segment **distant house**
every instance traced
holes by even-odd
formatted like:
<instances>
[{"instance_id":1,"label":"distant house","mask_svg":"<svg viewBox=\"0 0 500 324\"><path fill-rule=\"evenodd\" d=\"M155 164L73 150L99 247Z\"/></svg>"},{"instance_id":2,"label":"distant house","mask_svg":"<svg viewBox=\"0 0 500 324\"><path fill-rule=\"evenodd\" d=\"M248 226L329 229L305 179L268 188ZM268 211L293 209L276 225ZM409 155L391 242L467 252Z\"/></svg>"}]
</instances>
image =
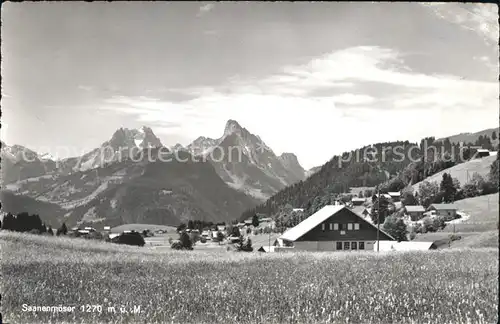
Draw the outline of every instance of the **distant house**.
<instances>
[{"instance_id":1,"label":"distant house","mask_svg":"<svg viewBox=\"0 0 500 324\"><path fill-rule=\"evenodd\" d=\"M244 222L243 222L241 222L235 225L241 229L242 228L246 225Z\"/></svg>"},{"instance_id":2,"label":"distant house","mask_svg":"<svg viewBox=\"0 0 500 324\"><path fill-rule=\"evenodd\" d=\"M457 210L456 206L452 204L431 204L427 209L428 212L435 211L436 215L445 217L447 219L452 220L456 218L456 214Z\"/></svg>"},{"instance_id":3,"label":"distant house","mask_svg":"<svg viewBox=\"0 0 500 324\"><path fill-rule=\"evenodd\" d=\"M285 245L293 245L295 250L304 251L334 251L341 250L345 251L362 250L374 250L374 246L377 238L377 227L365 220L359 215L344 206L338 206L330 205L324 207L314 214L286 232L280 237ZM394 238L380 229L380 240L394 241Z\"/></svg>"},{"instance_id":4,"label":"distant house","mask_svg":"<svg viewBox=\"0 0 500 324\"><path fill-rule=\"evenodd\" d=\"M412 221L417 221L423 218L424 216L425 209L423 206L417 205L409 205L405 206L405 211L407 215L409 215Z\"/></svg>"},{"instance_id":5,"label":"distant house","mask_svg":"<svg viewBox=\"0 0 500 324\"><path fill-rule=\"evenodd\" d=\"M262 218L258 221L261 223L265 223L263 222L269 223L267 222L272 222L272 218L268 217L264 218Z\"/></svg>"},{"instance_id":6,"label":"distant house","mask_svg":"<svg viewBox=\"0 0 500 324\"><path fill-rule=\"evenodd\" d=\"M477 152L478 153L474 156L477 158L481 158L490 156L490 151L486 149L478 149Z\"/></svg>"},{"instance_id":7,"label":"distant house","mask_svg":"<svg viewBox=\"0 0 500 324\"><path fill-rule=\"evenodd\" d=\"M399 202L401 198L401 193L399 192L388 192L388 194L393 201L394 202Z\"/></svg>"},{"instance_id":8,"label":"distant house","mask_svg":"<svg viewBox=\"0 0 500 324\"><path fill-rule=\"evenodd\" d=\"M295 208L291 211L296 212L302 212L305 210L302 208Z\"/></svg>"},{"instance_id":9,"label":"distant house","mask_svg":"<svg viewBox=\"0 0 500 324\"><path fill-rule=\"evenodd\" d=\"M111 227L109 226L104 226L103 230L106 231L110 231L111 229Z\"/></svg>"},{"instance_id":10,"label":"distant house","mask_svg":"<svg viewBox=\"0 0 500 324\"><path fill-rule=\"evenodd\" d=\"M392 197L388 194L381 194L381 196L387 199L392 199ZM373 195L377 198L378 198L378 194Z\"/></svg>"},{"instance_id":11,"label":"distant house","mask_svg":"<svg viewBox=\"0 0 500 324\"><path fill-rule=\"evenodd\" d=\"M221 231L221 232L225 231L226 227L225 225L217 225L217 231Z\"/></svg>"},{"instance_id":12,"label":"distant house","mask_svg":"<svg viewBox=\"0 0 500 324\"><path fill-rule=\"evenodd\" d=\"M353 206L359 206L363 205L366 201L366 199L364 198L352 198L352 200L351 201Z\"/></svg>"}]
</instances>

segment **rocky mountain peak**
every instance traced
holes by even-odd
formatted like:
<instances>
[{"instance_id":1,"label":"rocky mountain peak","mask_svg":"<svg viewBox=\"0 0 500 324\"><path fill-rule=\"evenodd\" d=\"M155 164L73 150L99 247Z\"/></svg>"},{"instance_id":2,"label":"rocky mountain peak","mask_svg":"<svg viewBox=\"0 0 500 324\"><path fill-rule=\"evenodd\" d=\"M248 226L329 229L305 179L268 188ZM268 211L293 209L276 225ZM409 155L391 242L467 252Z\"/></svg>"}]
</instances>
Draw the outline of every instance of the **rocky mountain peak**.
<instances>
[{"instance_id":1,"label":"rocky mountain peak","mask_svg":"<svg viewBox=\"0 0 500 324\"><path fill-rule=\"evenodd\" d=\"M239 123L236 121L231 119L227 121L224 132L224 135L229 135L235 133L241 133L243 129Z\"/></svg>"}]
</instances>

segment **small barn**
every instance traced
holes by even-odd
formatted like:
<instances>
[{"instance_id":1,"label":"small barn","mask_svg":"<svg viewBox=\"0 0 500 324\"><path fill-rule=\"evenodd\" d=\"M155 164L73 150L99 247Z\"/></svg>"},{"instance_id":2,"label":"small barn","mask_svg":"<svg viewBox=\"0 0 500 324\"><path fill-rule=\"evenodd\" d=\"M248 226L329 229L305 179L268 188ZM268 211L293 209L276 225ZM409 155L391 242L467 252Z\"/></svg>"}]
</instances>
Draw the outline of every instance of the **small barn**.
<instances>
[{"instance_id":1,"label":"small barn","mask_svg":"<svg viewBox=\"0 0 500 324\"><path fill-rule=\"evenodd\" d=\"M417 221L423 218L423 215L425 211L424 207L419 205L409 205L405 206L405 211L407 215L409 215L412 221Z\"/></svg>"},{"instance_id":2,"label":"small barn","mask_svg":"<svg viewBox=\"0 0 500 324\"><path fill-rule=\"evenodd\" d=\"M275 252L275 246L262 246L256 251L261 252L267 252L267 253L271 252Z\"/></svg>"},{"instance_id":3,"label":"small barn","mask_svg":"<svg viewBox=\"0 0 500 324\"><path fill-rule=\"evenodd\" d=\"M323 208L283 234L280 238L285 246L292 245L295 250L304 251L339 251L374 250L374 245L377 239L377 227L364 219L359 215L344 206L328 205ZM379 230L379 240L394 241L394 238L382 230Z\"/></svg>"},{"instance_id":4,"label":"small barn","mask_svg":"<svg viewBox=\"0 0 500 324\"><path fill-rule=\"evenodd\" d=\"M352 200L351 201L353 206L359 206L363 205L366 201L366 199L364 198L352 198Z\"/></svg>"},{"instance_id":5,"label":"small barn","mask_svg":"<svg viewBox=\"0 0 500 324\"><path fill-rule=\"evenodd\" d=\"M475 158L477 159L490 156L490 151L486 149L478 149L476 155L475 153Z\"/></svg>"},{"instance_id":6,"label":"small barn","mask_svg":"<svg viewBox=\"0 0 500 324\"><path fill-rule=\"evenodd\" d=\"M433 242L419 242L409 241L411 242L405 241L401 242L389 241L379 241L379 251L422 251L433 250L437 249L437 245Z\"/></svg>"},{"instance_id":7,"label":"small barn","mask_svg":"<svg viewBox=\"0 0 500 324\"><path fill-rule=\"evenodd\" d=\"M399 192L388 192L388 194L391 198L393 201L394 202L399 202L401 199L401 193Z\"/></svg>"}]
</instances>

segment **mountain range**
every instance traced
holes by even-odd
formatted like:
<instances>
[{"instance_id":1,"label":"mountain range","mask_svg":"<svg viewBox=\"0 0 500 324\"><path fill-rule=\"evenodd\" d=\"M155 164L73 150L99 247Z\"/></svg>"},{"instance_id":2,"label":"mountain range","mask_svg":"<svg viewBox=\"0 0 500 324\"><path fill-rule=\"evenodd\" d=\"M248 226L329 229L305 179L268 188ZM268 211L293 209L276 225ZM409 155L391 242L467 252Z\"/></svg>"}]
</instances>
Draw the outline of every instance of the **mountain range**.
<instances>
[{"instance_id":1,"label":"mountain range","mask_svg":"<svg viewBox=\"0 0 500 324\"><path fill-rule=\"evenodd\" d=\"M277 156L258 136L254 135L233 120L229 120L221 137L217 139L200 137L186 147L178 144L171 148L165 147L148 126L137 129L120 128L101 146L79 157L66 158L57 161L46 155L40 155L33 151L18 145L9 146L2 142L2 182L3 186L2 201L4 211L19 212L22 205L34 207L28 209L38 210L36 206L43 204L42 210L49 210L68 224L81 223L103 223L114 225L133 222L172 225L191 219L217 222L230 220L287 186L304 179L306 174L293 153L287 153ZM158 157L154 161L146 160L146 156Z\"/></svg>"},{"instance_id":2,"label":"mountain range","mask_svg":"<svg viewBox=\"0 0 500 324\"><path fill-rule=\"evenodd\" d=\"M226 222L255 211L254 207L261 204L257 211L275 210L278 206L272 201L288 201L290 189L299 196L296 200L305 203L325 190L344 190L346 182L356 186L376 185L401 172L402 165L389 162L382 165L368 166L364 163L339 170L336 159L306 171L302 167L293 153L284 153L278 156L262 140L234 120L229 120L220 138L199 137L186 147L179 144L169 148L165 147L150 128L133 129L121 128L99 147L81 156L57 160L18 145L9 146L2 142L2 210L6 212L36 211L55 224L65 221L68 225L105 223L113 226L128 223L152 223L166 225L176 225L191 219L219 222ZM491 136L494 129L489 129L479 133ZM406 142L398 143L406 147L413 144ZM146 155L157 158L145 159Z\"/></svg>"}]
</instances>

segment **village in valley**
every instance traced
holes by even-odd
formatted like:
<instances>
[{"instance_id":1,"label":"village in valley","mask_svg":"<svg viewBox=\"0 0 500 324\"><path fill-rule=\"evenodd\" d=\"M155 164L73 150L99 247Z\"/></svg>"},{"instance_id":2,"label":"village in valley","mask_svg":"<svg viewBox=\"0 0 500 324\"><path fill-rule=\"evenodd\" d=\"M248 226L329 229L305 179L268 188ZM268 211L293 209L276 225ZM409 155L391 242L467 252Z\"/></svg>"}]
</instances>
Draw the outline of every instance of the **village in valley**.
<instances>
[{"instance_id":1,"label":"village in valley","mask_svg":"<svg viewBox=\"0 0 500 324\"><path fill-rule=\"evenodd\" d=\"M229 223L214 224L190 220L177 226L165 226L150 224L126 224L115 227L105 226L100 230L90 226L83 226L57 231L73 237L100 239L109 242L144 246L155 250L176 249L180 250L187 249L214 251L278 252L303 251L375 251L379 252L396 251L420 251L450 248L454 242L462 239L462 227L467 226L476 226L487 225L492 229L499 224L494 217L486 221L478 221L476 213L481 212L494 215L497 209L498 193L494 194L494 189L486 189L483 196L487 198L485 209L470 211L468 200L478 200L472 197L459 201L458 205L453 202L433 202L424 207L407 188L394 192L380 192L375 188L364 188L350 188L350 193L341 194L329 205L323 207L311 215L307 215L304 208L295 208L287 203L276 215L256 214L250 218ZM497 157L497 152L481 149L471 161L467 162L472 166L485 158L491 159ZM471 183L485 181L482 176L471 172ZM376 217L380 212L381 207L385 213L384 220L378 223ZM143 239L127 239L130 237L142 237ZM484 183L475 184L484 187Z\"/></svg>"}]
</instances>

